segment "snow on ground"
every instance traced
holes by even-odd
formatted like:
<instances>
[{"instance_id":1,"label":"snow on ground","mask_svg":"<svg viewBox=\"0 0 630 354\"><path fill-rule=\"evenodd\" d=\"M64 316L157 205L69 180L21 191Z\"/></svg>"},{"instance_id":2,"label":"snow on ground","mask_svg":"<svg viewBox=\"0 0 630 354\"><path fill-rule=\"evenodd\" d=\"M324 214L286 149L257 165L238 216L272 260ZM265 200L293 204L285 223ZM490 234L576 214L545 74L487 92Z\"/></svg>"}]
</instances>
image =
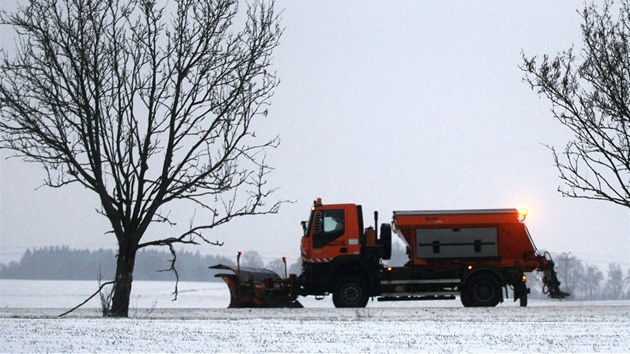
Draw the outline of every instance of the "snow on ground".
<instances>
[{"instance_id":1,"label":"snow on ground","mask_svg":"<svg viewBox=\"0 0 630 354\"><path fill-rule=\"evenodd\" d=\"M302 299L305 309L226 309L229 299L227 288L222 283L180 283L178 301L171 301L174 282L135 282L129 319L108 319L99 317L99 302L95 299L84 308L61 319L56 316L79 303L96 289L95 282L39 281L0 280L0 352L403 352L630 352L630 301L600 302L583 302L531 300L528 308L520 308L509 299L495 308L463 308L458 301L445 301L390 303L371 302L367 309L334 309L330 300Z\"/></svg>"}]
</instances>

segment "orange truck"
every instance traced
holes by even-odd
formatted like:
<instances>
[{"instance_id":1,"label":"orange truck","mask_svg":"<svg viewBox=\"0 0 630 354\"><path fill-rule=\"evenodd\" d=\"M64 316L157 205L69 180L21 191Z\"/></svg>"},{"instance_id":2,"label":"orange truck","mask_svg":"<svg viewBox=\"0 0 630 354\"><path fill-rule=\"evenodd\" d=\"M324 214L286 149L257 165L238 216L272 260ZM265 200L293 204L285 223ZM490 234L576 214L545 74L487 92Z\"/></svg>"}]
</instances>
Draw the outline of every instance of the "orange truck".
<instances>
[{"instance_id":1,"label":"orange truck","mask_svg":"<svg viewBox=\"0 0 630 354\"><path fill-rule=\"evenodd\" d=\"M513 209L447 210L415 211L394 211L392 223L380 224L379 232L373 227L365 228L361 204L325 204L318 198L313 204L308 222L302 222L303 232L301 243L302 271L300 275L281 276L269 270L242 268L238 258L236 268L220 265L211 268L229 271L217 275L225 280L231 292L231 307L301 307L297 296L313 296L320 297L331 295L335 307L365 307L370 298L385 301L431 300L459 298L465 307L492 307L502 302L511 288L514 301L519 300L521 306L526 306L529 292L526 273L537 271L543 272L543 291L551 298L564 298L570 295L562 291L550 255L538 252L524 223L525 214ZM402 267L389 267L383 262L391 258L392 233L397 234L406 246L409 261ZM374 212L374 225L378 225L378 213Z\"/></svg>"}]
</instances>

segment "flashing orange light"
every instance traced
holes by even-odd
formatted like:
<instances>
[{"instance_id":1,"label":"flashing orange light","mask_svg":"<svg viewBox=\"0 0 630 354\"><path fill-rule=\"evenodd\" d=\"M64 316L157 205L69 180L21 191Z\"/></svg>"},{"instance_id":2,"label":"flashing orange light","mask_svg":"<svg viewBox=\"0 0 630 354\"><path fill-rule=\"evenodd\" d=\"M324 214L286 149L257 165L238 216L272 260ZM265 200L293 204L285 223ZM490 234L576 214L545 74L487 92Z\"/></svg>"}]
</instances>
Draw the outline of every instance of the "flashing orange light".
<instances>
[{"instance_id":1,"label":"flashing orange light","mask_svg":"<svg viewBox=\"0 0 630 354\"><path fill-rule=\"evenodd\" d=\"M521 221L525 219L529 213L528 209L523 207L518 210L518 212L521 218Z\"/></svg>"},{"instance_id":2,"label":"flashing orange light","mask_svg":"<svg viewBox=\"0 0 630 354\"><path fill-rule=\"evenodd\" d=\"M473 266L472 265L468 265L467 269L470 270L474 269L473 268Z\"/></svg>"},{"instance_id":3,"label":"flashing orange light","mask_svg":"<svg viewBox=\"0 0 630 354\"><path fill-rule=\"evenodd\" d=\"M392 271L392 267L390 266L388 266L387 269L388 271Z\"/></svg>"},{"instance_id":4,"label":"flashing orange light","mask_svg":"<svg viewBox=\"0 0 630 354\"><path fill-rule=\"evenodd\" d=\"M322 199L323 198L319 197L315 200L317 200L317 204L322 204Z\"/></svg>"},{"instance_id":5,"label":"flashing orange light","mask_svg":"<svg viewBox=\"0 0 630 354\"><path fill-rule=\"evenodd\" d=\"M523 275L522 277L522 281L525 282L527 281L527 275Z\"/></svg>"}]
</instances>

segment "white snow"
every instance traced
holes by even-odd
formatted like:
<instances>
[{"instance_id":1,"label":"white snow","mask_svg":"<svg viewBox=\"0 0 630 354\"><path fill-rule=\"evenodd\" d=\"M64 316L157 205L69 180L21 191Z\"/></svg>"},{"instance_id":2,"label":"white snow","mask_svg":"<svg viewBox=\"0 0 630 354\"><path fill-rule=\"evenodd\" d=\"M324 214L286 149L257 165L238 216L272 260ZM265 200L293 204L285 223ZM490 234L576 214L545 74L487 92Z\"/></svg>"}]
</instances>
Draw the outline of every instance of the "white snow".
<instances>
[{"instance_id":1,"label":"white snow","mask_svg":"<svg viewBox=\"0 0 630 354\"><path fill-rule=\"evenodd\" d=\"M366 309L334 309L329 299L318 301L312 298L301 299L305 309L226 309L229 299L227 287L221 283L180 283L178 301L172 301L173 282L134 282L130 319L100 318L100 302L94 299L83 308L63 318L55 317L79 303L96 290L96 282L0 280L0 352L630 352L630 301L598 302L585 302L530 300L530 306L523 309L509 299L495 308L463 308L458 301L385 303L371 302Z\"/></svg>"}]
</instances>

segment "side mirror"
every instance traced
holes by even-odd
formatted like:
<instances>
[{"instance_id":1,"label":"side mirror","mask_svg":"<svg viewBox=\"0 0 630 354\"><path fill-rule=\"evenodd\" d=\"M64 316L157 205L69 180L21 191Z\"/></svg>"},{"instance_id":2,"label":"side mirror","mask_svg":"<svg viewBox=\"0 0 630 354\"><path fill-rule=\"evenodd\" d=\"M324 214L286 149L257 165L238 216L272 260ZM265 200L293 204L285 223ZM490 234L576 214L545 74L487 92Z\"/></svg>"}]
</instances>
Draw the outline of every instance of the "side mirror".
<instances>
[{"instance_id":1,"label":"side mirror","mask_svg":"<svg viewBox=\"0 0 630 354\"><path fill-rule=\"evenodd\" d=\"M306 235L307 231L307 221L301 221L301 224L303 231L304 236L308 236Z\"/></svg>"}]
</instances>

